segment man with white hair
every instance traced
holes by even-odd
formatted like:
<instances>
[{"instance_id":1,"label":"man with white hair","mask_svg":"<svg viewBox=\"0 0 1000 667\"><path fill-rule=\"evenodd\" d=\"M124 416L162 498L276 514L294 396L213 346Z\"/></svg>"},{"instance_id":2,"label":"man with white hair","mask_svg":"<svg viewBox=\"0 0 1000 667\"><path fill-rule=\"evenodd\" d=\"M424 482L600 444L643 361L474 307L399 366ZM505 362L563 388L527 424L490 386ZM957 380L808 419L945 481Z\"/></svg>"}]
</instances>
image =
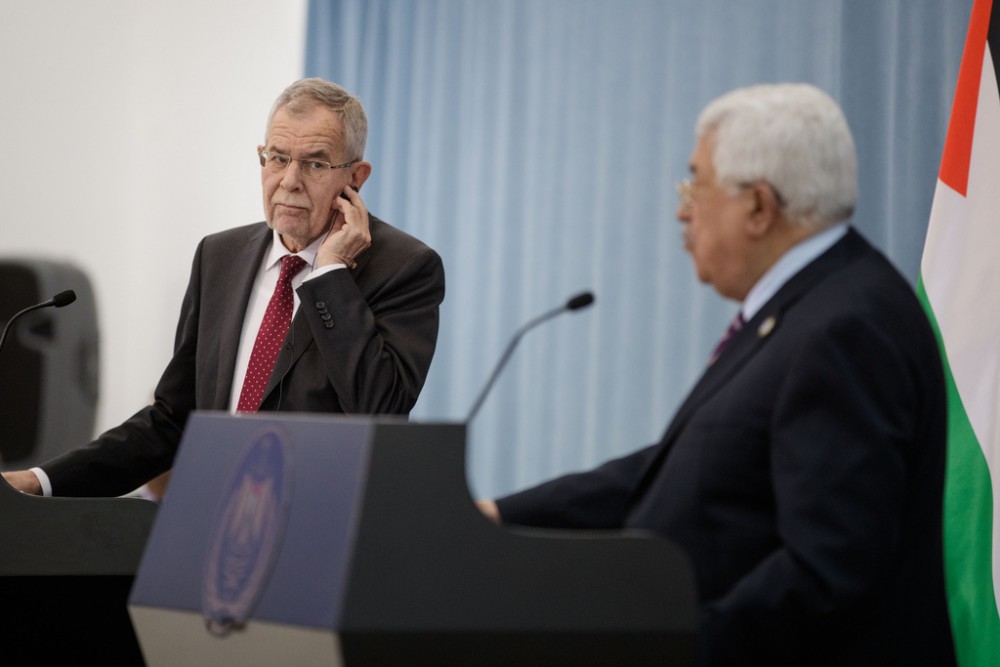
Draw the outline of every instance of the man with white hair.
<instances>
[{"instance_id":1,"label":"man with white hair","mask_svg":"<svg viewBox=\"0 0 1000 667\"><path fill-rule=\"evenodd\" d=\"M946 408L943 373L933 332L910 286L884 257L847 224L856 202L856 155L850 131L839 105L814 86L785 84L741 88L712 102L699 117L689 179L678 185L683 238L698 276L725 297L741 303L740 313L659 443L585 473L572 474L479 507L495 520L525 525L574 528L643 528L674 539L692 557L702 608L698 662L708 665L950 665L954 660L944 592L941 511L945 455Z\"/></svg>"},{"instance_id":2,"label":"man with white hair","mask_svg":"<svg viewBox=\"0 0 1000 667\"><path fill-rule=\"evenodd\" d=\"M155 389L153 403L90 443L29 470L2 473L7 482L25 493L62 496L114 496L128 492L171 468L189 415L196 410L227 410L234 413L300 412L346 414L409 414L422 388L436 347L440 304L445 295L444 269L439 255L424 243L370 214L359 192L373 168L364 157L368 122L360 100L332 82L312 78L295 81L279 95L269 115L263 144L257 146L265 221L207 235L196 250L176 332L174 354Z\"/></svg>"}]
</instances>

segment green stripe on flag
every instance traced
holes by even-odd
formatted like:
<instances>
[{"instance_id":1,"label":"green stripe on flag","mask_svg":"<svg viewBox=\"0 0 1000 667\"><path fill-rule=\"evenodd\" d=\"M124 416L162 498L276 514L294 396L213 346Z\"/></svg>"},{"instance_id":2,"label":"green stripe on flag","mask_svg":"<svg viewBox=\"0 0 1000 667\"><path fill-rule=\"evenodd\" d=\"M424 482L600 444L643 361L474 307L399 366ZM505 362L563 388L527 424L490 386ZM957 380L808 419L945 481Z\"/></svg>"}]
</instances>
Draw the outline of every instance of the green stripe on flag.
<instances>
[{"instance_id":1,"label":"green stripe on flag","mask_svg":"<svg viewBox=\"0 0 1000 667\"><path fill-rule=\"evenodd\" d=\"M992 517L993 495L987 461L969 421L949 365L938 324L921 279L917 292L934 330L942 353L948 400L948 440L943 518L944 524L944 552L949 609L958 665L962 667L981 667L985 665L1000 665L1000 616L998 612L992 570Z\"/></svg>"}]
</instances>

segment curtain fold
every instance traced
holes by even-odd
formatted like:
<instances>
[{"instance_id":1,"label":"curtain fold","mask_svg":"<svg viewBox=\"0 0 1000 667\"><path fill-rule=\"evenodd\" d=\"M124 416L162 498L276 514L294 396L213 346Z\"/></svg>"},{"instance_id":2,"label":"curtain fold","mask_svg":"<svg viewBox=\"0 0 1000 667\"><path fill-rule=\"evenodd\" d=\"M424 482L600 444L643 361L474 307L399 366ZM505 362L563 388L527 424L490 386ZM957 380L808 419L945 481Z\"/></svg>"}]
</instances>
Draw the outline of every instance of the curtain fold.
<instances>
[{"instance_id":1,"label":"curtain fold","mask_svg":"<svg viewBox=\"0 0 1000 667\"><path fill-rule=\"evenodd\" d=\"M972 0L842 1L752 0L567 0L484 2L453 0L311 0L307 33L306 74L334 80L362 98L370 117L368 156L375 170L363 193L372 212L431 244L444 258L448 282L437 355L413 419L462 420L509 338L521 324L583 290L594 290L597 303L587 310L567 315L526 336L469 430L469 473L476 496L500 494L569 470L586 467L657 440L737 307L698 283L680 242L674 182L685 177L696 115L709 100L737 86L776 81L808 81L828 91L843 105L858 144L861 199L853 222L915 282Z\"/></svg>"}]
</instances>

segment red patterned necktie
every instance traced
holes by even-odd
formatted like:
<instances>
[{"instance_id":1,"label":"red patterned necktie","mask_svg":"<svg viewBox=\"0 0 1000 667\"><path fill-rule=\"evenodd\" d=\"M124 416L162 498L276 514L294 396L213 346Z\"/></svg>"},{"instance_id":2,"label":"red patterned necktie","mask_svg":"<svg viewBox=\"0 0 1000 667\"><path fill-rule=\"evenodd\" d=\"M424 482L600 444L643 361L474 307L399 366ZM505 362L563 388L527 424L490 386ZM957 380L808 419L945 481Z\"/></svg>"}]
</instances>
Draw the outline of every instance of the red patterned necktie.
<instances>
[{"instance_id":1,"label":"red patterned necktie","mask_svg":"<svg viewBox=\"0 0 1000 667\"><path fill-rule=\"evenodd\" d=\"M290 324L294 301L291 285L291 280L307 263L296 255L286 255L282 260L280 274L273 294L268 304L254 344L237 408L237 412L250 413L258 411L265 388L271 376L280 347L287 333Z\"/></svg>"},{"instance_id":2,"label":"red patterned necktie","mask_svg":"<svg viewBox=\"0 0 1000 667\"><path fill-rule=\"evenodd\" d=\"M730 324L715 348L709 360L708 365L713 364L718 358L732 337L742 328L745 323L742 312L739 312L734 320Z\"/></svg>"}]
</instances>

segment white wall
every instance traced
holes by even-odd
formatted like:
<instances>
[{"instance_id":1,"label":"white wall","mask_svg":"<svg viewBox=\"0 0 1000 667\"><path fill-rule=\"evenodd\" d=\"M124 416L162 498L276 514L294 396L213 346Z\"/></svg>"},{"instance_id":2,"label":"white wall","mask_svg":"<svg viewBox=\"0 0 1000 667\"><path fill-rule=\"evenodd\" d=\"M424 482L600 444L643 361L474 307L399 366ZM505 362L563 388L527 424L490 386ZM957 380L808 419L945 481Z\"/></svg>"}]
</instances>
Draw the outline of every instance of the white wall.
<instances>
[{"instance_id":1,"label":"white wall","mask_svg":"<svg viewBox=\"0 0 1000 667\"><path fill-rule=\"evenodd\" d=\"M284 86L302 75L307 0L173 0L164 3L145 0L3 0L0 14L0 256L39 256L72 262L90 275L97 297L101 345L101 396L97 424L99 431L121 422L147 401L171 352L175 325L195 246L204 234L263 218L255 150L261 140L270 104Z\"/></svg>"}]
</instances>

